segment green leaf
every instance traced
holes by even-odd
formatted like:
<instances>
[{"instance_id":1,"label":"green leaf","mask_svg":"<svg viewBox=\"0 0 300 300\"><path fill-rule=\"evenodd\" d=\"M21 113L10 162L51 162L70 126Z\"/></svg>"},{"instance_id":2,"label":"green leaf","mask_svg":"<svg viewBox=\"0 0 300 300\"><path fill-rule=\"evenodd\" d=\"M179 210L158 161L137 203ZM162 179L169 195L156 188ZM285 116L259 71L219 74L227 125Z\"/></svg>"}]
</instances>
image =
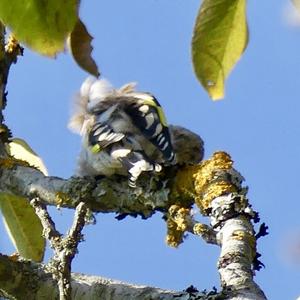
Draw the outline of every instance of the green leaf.
<instances>
[{"instance_id":1,"label":"green leaf","mask_svg":"<svg viewBox=\"0 0 300 300\"><path fill-rule=\"evenodd\" d=\"M45 248L45 240L42 235L43 229L39 219L35 213L34 209L30 205L27 199L18 196L0 193L0 206L3 217L3 220L10 237L19 254L25 258L39 262L43 260Z\"/></svg>"},{"instance_id":2,"label":"green leaf","mask_svg":"<svg viewBox=\"0 0 300 300\"><path fill-rule=\"evenodd\" d=\"M246 18L246 0L204 0L201 6L197 17L192 40L192 58L195 72L197 77L201 83L208 92L213 101L224 97L224 82L234 66L241 56L247 45L248 39L248 30Z\"/></svg>"},{"instance_id":3,"label":"green leaf","mask_svg":"<svg viewBox=\"0 0 300 300\"><path fill-rule=\"evenodd\" d=\"M49 56L54 56L59 52L64 50L64 45L66 39L73 29L78 17L78 0L9 0L0 0L0 18L3 23L10 28L17 39L38 53Z\"/></svg>"},{"instance_id":4,"label":"green leaf","mask_svg":"<svg viewBox=\"0 0 300 300\"><path fill-rule=\"evenodd\" d=\"M28 259L32 259L36 261L42 261L45 249L45 240L42 235L43 229L39 219L35 213L34 209L30 206L29 201L25 198L15 195L0 193L0 208L3 216L3 220L9 235L13 243L20 255ZM47 170L42 160L38 156L24 140L15 137L7 146L8 153L18 159L26 161L31 165L37 168L47 176Z\"/></svg>"},{"instance_id":5,"label":"green leaf","mask_svg":"<svg viewBox=\"0 0 300 300\"><path fill-rule=\"evenodd\" d=\"M69 45L70 51L74 59L81 68L91 74L97 77L100 75L96 64L91 55L93 48L91 45L91 42L93 38L89 33L86 28L83 22L79 18L70 36Z\"/></svg>"}]
</instances>

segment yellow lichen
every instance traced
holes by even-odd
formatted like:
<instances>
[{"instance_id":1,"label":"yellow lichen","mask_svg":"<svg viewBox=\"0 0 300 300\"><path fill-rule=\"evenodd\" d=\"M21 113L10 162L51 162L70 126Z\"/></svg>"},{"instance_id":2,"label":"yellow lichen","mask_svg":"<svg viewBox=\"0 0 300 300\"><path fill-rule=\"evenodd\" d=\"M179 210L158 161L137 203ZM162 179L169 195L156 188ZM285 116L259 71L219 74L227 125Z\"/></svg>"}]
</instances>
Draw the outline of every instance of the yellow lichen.
<instances>
[{"instance_id":1,"label":"yellow lichen","mask_svg":"<svg viewBox=\"0 0 300 300\"><path fill-rule=\"evenodd\" d=\"M7 143L9 139L11 136L11 132L8 127L4 124L1 124L0 127L0 138L3 143Z\"/></svg>"},{"instance_id":2,"label":"yellow lichen","mask_svg":"<svg viewBox=\"0 0 300 300\"><path fill-rule=\"evenodd\" d=\"M197 194L203 194L207 188L208 185L215 179L216 179L216 175L217 171L226 170L230 170L232 167L233 162L228 154L224 152L217 152L213 154L212 158L209 159L203 162L202 165L201 169L195 175L194 173L195 190Z\"/></svg>"},{"instance_id":3,"label":"yellow lichen","mask_svg":"<svg viewBox=\"0 0 300 300\"><path fill-rule=\"evenodd\" d=\"M200 223L198 223L193 226L193 230L194 234L201 236L207 234L209 230L208 231L208 226L204 224Z\"/></svg>"},{"instance_id":4,"label":"yellow lichen","mask_svg":"<svg viewBox=\"0 0 300 300\"><path fill-rule=\"evenodd\" d=\"M232 237L237 240L243 240L245 238L246 232L241 230L237 230L232 233Z\"/></svg>"},{"instance_id":5,"label":"yellow lichen","mask_svg":"<svg viewBox=\"0 0 300 300\"><path fill-rule=\"evenodd\" d=\"M178 247L180 243L184 242L183 241L184 234L188 229L191 225L190 209L184 208L177 205L173 205L169 208L167 218L167 230L166 243L170 246L174 247Z\"/></svg>"},{"instance_id":6,"label":"yellow lichen","mask_svg":"<svg viewBox=\"0 0 300 300\"><path fill-rule=\"evenodd\" d=\"M19 260L20 256L21 255L17 252L12 253L10 256L9 254L9 259L14 262L17 262Z\"/></svg>"},{"instance_id":7,"label":"yellow lichen","mask_svg":"<svg viewBox=\"0 0 300 300\"><path fill-rule=\"evenodd\" d=\"M0 167L7 168L7 169L11 169L16 166L23 166L27 167L31 166L25 161L17 159L11 156L10 156L6 158L0 158Z\"/></svg>"},{"instance_id":8,"label":"yellow lichen","mask_svg":"<svg viewBox=\"0 0 300 300\"><path fill-rule=\"evenodd\" d=\"M175 178L172 190L172 196L173 198L180 197L181 199L185 197L190 198L194 198L196 195L194 185L194 175L198 173L201 168L201 164L194 166L190 166L183 168L180 169Z\"/></svg>"},{"instance_id":9,"label":"yellow lichen","mask_svg":"<svg viewBox=\"0 0 300 300\"><path fill-rule=\"evenodd\" d=\"M16 55L22 55L22 49L19 44L16 38L12 35L10 35L8 39L8 41L6 45L5 44L5 49L6 53Z\"/></svg>"},{"instance_id":10,"label":"yellow lichen","mask_svg":"<svg viewBox=\"0 0 300 300\"><path fill-rule=\"evenodd\" d=\"M177 226L177 224L172 220L167 220L167 230L166 242L169 246L177 248L181 242L182 244L184 232L176 230Z\"/></svg>"},{"instance_id":11,"label":"yellow lichen","mask_svg":"<svg viewBox=\"0 0 300 300\"><path fill-rule=\"evenodd\" d=\"M10 169L15 165L11 159L9 158L0 158L0 167L3 168Z\"/></svg>"},{"instance_id":12,"label":"yellow lichen","mask_svg":"<svg viewBox=\"0 0 300 300\"><path fill-rule=\"evenodd\" d=\"M232 238L236 240L243 241L247 242L245 244L249 246L250 250L250 255L253 259L255 257L256 253L256 241L255 236L251 233L246 231L240 230L235 230L232 234Z\"/></svg>"},{"instance_id":13,"label":"yellow lichen","mask_svg":"<svg viewBox=\"0 0 300 300\"><path fill-rule=\"evenodd\" d=\"M210 207L210 205L213 199L222 195L235 192L237 191L237 187L230 183L225 181L221 181L219 182L215 182L206 186L206 188L203 193L201 199L200 197L195 200L196 203L199 208L203 213L207 211Z\"/></svg>"},{"instance_id":14,"label":"yellow lichen","mask_svg":"<svg viewBox=\"0 0 300 300\"><path fill-rule=\"evenodd\" d=\"M188 199L191 204L191 198L196 203L203 215L207 215L212 201L216 197L237 191L237 187L232 183L230 181L220 177L221 174L232 169L233 162L228 154L220 151L213 154L211 158L202 162L199 165L187 167L179 170L175 178L171 196L178 199L182 206Z\"/></svg>"},{"instance_id":15,"label":"yellow lichen","mask_svg":"<svg viewBox=\"0 0 300 300\"><path fill-rule=\"evenodd\" d=\"M58 208L63 204L70 202L70 196L63 192L58 191L60 192L56 192L55 197L55 201L57 205Z\"/></svg>"}]
</instances>

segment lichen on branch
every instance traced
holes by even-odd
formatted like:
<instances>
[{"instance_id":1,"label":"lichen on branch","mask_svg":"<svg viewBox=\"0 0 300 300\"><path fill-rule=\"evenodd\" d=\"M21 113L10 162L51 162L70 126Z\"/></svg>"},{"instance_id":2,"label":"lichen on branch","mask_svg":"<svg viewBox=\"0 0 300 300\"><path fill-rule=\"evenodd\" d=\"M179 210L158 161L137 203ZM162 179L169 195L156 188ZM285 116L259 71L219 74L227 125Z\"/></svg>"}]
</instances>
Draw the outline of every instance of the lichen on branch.
<instances>
[{"instance_id":1,"label":"lichen on branch","mask_svg":"<svg viewBox=\"0 0 300 300\"><path fill-rule=\"evenodd\" d=\"M186 233L192 233L200 236L209 243L217 244L222 248L218 266L221 277L221 283L224 288L238 286L238 293L243 294L250 289L255 290L258 295L257 299L265 299L263 294L253 280L253 272L252 265L256 255L256 243L255 234L251 220L254 220L256 215L249 204L246 195L247 188L242 187L243 178L233 167L233 163L229 155L224 152L215 152L210 159L202 162L198 165L174 168L174 170L167 170L160 176L152 176L146 173L139 181L139 188L135 189L128 187L127 178L118 176L96 180L95 178L80 178L72 177L68 180L61 179L56 177L47 177L37 170L29 167L15 165L10 168L0 168L0 190L12 193L20 194L28 198L38 197L44 204L75 208L82 200L92 212L114 212L120 215L140 215L145 219L157 211L163 212L167 220L168 233L167 240L170 245L177 247L182 241ZM202 214L209 218L209 225L200 223L195 220L192 211L193 203L197 206ZM232 273L237 267L240 271L236 275ZM241 277L243 282L238 281Z\"/></svg>"}]
</instances>

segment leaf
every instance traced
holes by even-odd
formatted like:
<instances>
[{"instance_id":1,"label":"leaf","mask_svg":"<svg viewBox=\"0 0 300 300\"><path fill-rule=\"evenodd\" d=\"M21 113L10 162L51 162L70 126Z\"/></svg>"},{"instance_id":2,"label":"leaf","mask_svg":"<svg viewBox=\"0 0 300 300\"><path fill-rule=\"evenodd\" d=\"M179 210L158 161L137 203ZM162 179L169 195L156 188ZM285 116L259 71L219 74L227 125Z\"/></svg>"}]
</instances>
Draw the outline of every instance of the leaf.
<instances>
[{"instance_id":1,"label":"leaf","mask_svg":"<svg viewBox=\"0 0 300 300\"><path fill-rule=\"evenodd\" d=\"M13 138L9 144L7 146L7 150L9 154L13 156L17 159L23 160L29 163L30 165L35 167L41 171L44 175L48 175L47 169L46 168L42 160L41 159L31 148L24 140L17 138Z\"/></svg>"},{"instance_id":2,"label":"leaf","mask_svg":"<svg viewBox=\"0 0 300 300\"><path fill-rule=\"evenodd\" d=\"M64 50L64 44L67 37L73 29L78 17L78 0L28 0L24 1L16 0L0 0L0 18L3 23L10 28L17 39L38 53L49 56L54 56L59 52Z\"/></svg>"},{"instance_id":3,"label":"leaf","mask_svg":"<svg viewBox=\"0 0 300 300\"><path fill-rule=\"evenodd\" d=\"M246 18L246 0L204 0L200 8L195 24L192 42L192 58L195 72L197 77L201 83L208 92L213 101L224 97L224 82L234 66L239 59L246 47L248 42L248 30Z\"/></svg>"},{"instance_id":4,"label":"leaf","mask_svg":"<svg viewBox=\"0 0 300 300\"><path fill-rule=\"evenodd\" d=\"M98 77L100 74L97 66L91 55L93 48L91 45L93 38L89 33L86 28L83 22L79 19L78 19L69 39L69 45L70 51L73 57L77 63L82 69L95 76Z\"/></svg>"},{"instance_id":5,"label":"leaf","mask_svg":"<svg viewBox=\"0 0 300 300\"><path fill-rule=\"evenodd\" d=\"M43 229L39 219L35 213L34 209L30 206L29 201L25 198L19 196L8 194L0 193L0 208L2 212L4 224L5 224L7 231L13 243L20 255L28 259L32 259L39 262L43 259L45 248L45 240L42 235ZM26 161L31 165L36 167L47 176L47 170L43 162L24 140L15 137L7 146L7 151L17 159L20 159Z\"/></svg>"},{"instance_id":6,"label":"leaf","mask_svg":"<svg viewBox=\"0 0 300 300\"><path fill-rule=\"evenodd\" d=\"M43 229L39 219L35 213L34 209L29 204L28 200L19 196L0 193L0 207L2 212L4 224L13 243L19 254L25 258L39 262L43 260L46 242L42 235Z\"/></svg>"}]
</instances>

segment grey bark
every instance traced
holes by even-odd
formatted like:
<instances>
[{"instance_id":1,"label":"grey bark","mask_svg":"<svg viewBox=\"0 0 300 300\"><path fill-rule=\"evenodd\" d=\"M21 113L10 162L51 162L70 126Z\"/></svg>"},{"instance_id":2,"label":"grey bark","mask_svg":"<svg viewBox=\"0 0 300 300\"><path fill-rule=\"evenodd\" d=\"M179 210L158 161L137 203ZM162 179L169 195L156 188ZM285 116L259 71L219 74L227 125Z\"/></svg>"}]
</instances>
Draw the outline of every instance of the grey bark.
<instances>
[{"instance_id":1,"label":"grey bark","mask_svg":"<svg viewBox=\"0 0 300 300\"><path fill-rule=\"evenodd\" d=\"M155 299L166 300L175 299L179 300L184 299L208 299L204 293L196 293L170 291L148 286L140 286L132 284L128 284L120 281L93 276L89 276L72 272L72 292L71 297L75 300L91 300L95 299L108 300L123 300L142 299L140 300ZM1 290L5 290L10 299L25 299L36 300L45 299L54 300L59 299L59 293L56 282L52 277L52 274L47 270L47 266L20 259L16 261L5 255L0 255L0 282Z\"/></svg>"},{"instance_id":2,"label":"grey bark","mask_svg":"<svg viewBox=\"0 0 300 300\"><path fill-rule=\"evenodd\" d=\"M21 195L29 199L37 197L47 205L61 206L71 208L75 208L79 202L85 202L92 211L106 213L110 212L123 213L137 213L147 217L153 214L154 209L161 210L165 209L168 202L169 188L159 189L153 188L153 180L146 176L142 182L143 188L132 189L128 185L127 181L118 177L104 178L97 181L93 178L88 178L72 177L68 180L63 179L56 177L49 177L45 176L39 171L33 168L20 166L16 166L11 169L2 168L0 171L0 190L5 193Z\"/></svg>"}]
</instances>

